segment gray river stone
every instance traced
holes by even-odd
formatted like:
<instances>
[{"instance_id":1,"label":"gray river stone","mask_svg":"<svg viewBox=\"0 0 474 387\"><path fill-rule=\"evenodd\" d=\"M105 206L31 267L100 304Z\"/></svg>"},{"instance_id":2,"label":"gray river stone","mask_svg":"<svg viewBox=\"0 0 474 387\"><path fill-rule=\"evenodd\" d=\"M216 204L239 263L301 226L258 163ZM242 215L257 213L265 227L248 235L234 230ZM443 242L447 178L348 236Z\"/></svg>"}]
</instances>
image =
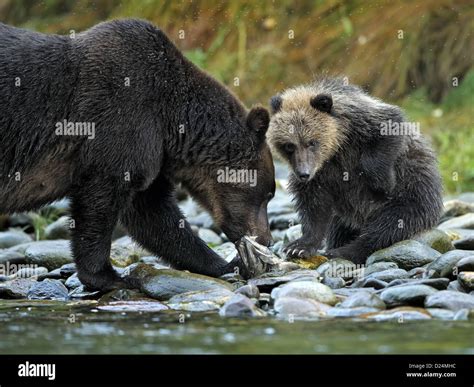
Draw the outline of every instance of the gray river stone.
<instances>
[{"instance_id":1,"label":"gray river stone","mask_svg":"<svg viewBox=\"0 0 474 387\"><path fill-rule=\"evenodd\" d=\"M300 281L296 282L291 282L274 289L271 293L271 297L275 300L277 300L284 297L305 299L309 299L330 305L335 305L338 301L332 290L327 286L315 281Z\"/></svg>"},{"instance_id":2,"label":"gray river stone","mask_svg":"<svg viewBox=\"0 0 474 387\"><path fill-rule=\"evenodd\" d=\"M310 299L305 299L289 297L281 297L275 301L274 308L280 318L288 319L289 320L301 318L318 318L326 316L331 307L326 304Z\"/></svg>"},{"instance_id":3,"label":"gray river stone","mask_svg":"<svg viewBox=\"0 0 474 387\"><path fill-rule=\"evenodd\" d=\"M377 262L365 268L364 269L362 273L362 277L366 277L369 276L374 273L383 271L391 269L398 269L398 265L394 262Z\"/></svg>"},{"instance_id":4,"label":"gray river stone","mask_svg":"<svg viewBox=\"0 0 474 387\"><path fill-rule=\"evenodd\" d=\"M427 308L426 310L431 314L433 318L441 320L453 320L455 316L455 312L452 311L448 309L436 308Z\"/></svg>"},{"instance_id":5,"label":"gray river stone","mask_svg":"<svg viewBox=\"0 0 474 387\"><path fill-rule=\"evenodd\" d=\"M453 250L442 255L435 260L426 267L427 275L432 278L443 277L450 278L454 278L456 273L454 269L456 265L461 259L472 255L472 251L460 250Z\"/></svg>"},{"instance_id":6,"label":"gray river stone","mask_svg":"<svg viewBox=\"0 0 474 387\"><path fill-rule=\"evenodd\" d=\"M25 243L31 242L32 238L24 232L20 230L13 230L13 229L8 231L0 232L0 249L4 249L8 248Z\"/></svg>"},{"instance_id":7,"label":"gray river stone","mask_svg":"<svg viewBox=\"0 0 474 387\"><path fill-rule=\"evenodd\" d=\"M408 274L406 270L400 269L390 269L382 271L373 273L365 278L370 278L375 279L389 283L390 282L397 279L404 279L408 278Z\"/></svg>"},{"instance_id":8,"label":"gray river stone","mask_svg":"<svg viewBox=\"0 0 474 387\"><path fill-rule=\"evenodd\" d=\"M45 279L45 281L37 282L30 287L27 295L28 299L33 300L68 300L68 290L60 280Z\"/></svg>"},{"instance_id":9,"label":"gray river stone","mask_svg":"<svg viewBox=\"0 0 474 387\"><path fill-rule=\"evenodd\" d=\"M436 250L442 254L446 252L450 251L454 249L453 243L452 243L451 239L447 233L441 230L434 229L429 231L428 231L421 234L417 235L414 239Z\"/></svg>"},{"instance_id":10,"label":"gray river stone","mask_svg":"<svg viewBox=\"0 0 474 387\"><path fill-rule=\"evenodd\" d=\"M260 295L260 292L257 286L251 284L247 284L236 289L235 293L244 295L245 296L249 298L256 298L258 299Z\"/></svg>"},{"instance_id":11,"label":"gray river stone","mask_svg":"<svg viewBox=\"0 0 474 387\"><path fill-rule=\"evenodd\" d=\"M470 271L464 271L460 273L459 272L457 279L461 286L468 291L474 290L474 272Z\"/></svg>"},{"instance_id":12,"label":"gray river stone","mask_svg":"<svg viewBox=\"0 0 474 387\"><path fill-rule=\"evenodd\" d=\"M78 277L77 273L75 273L69 277L65 282L65 286L70 289L74 289L81 286L82 284Z\"/></svg>"},{"instance_id":13,"label":"gray river stone","mask_svg":"<svg viewBox=\"0 0 474 387\"><path fill-rule=\"evenodd\" d=\"M345 282L343 278L339 277L324 277L322 281L320 282L332 289L338 289L344 287L346 283Z\"/></svg>"},{"instance_id":14,"label":"gray river stone","mask_svg":"<svg viewBox=\"0 0 474 387\"><path fill-rule=\"evenodd\" d=\"M371 292L366 291L362 291L353 294L337 305L337 307L344 308L366 307L378 309L385 309L386 306L383 300L377 295Z\"/></svg>"},{"instance_id":15,"label":"gray river stone","mask_svg":"<svg viewBox=\"0 0 474 387\"><path fill-rule=\"evenodd\" d=\"M53 270L60 267L65 264L73 262L72 254L70 249L70 245L69 241L63 240L57 240L55 241L41 241L30 243L25 250L25 257L27 263L45 267L49 270Z\"/></svg>"},{"instance_id":16,"label":"gray river stone","mask_svg":"<svg viewBox=\"0 0 474 387\"><path fill-rule=\"evenodd\" d=\"M392 281L388 284L387 288L395 286L410 285L425 285L429 286L438 290L445 290L448 286L450 281L446 278L434 278L430 279L400 279Z\"/></svg>"},{"instance_id":17,"label":"gray river stone","mask_svg":"<svg viewBox=\"0 0 474 387\"><path fill-rule=\"evenodd\" d=\"M352 262L348 260L340 258L336 258L328 261L320 265L316 270L322 277L340 277L346 280L352 279L352 278L360 273L357 266Z\"/></svg>"},{"instance_id":18,"label":"gray river stone","mask_svg":"<svg viewBox=\"0 0 474 387\"><path fill-rule=\"evenodd\" d=\"M447 217L451 218L454 217L458 217L469 213L474 212L474 204L459 200L455 199L454 200L450 200L444 203L444 210L443 217Z\"/></svg>"},{"instance_id":19,"label":"gray river stone","mask_svg":"<svg viewBox=\"0 0 474 387\"><path fill-rule=\"evenodd\" d=\"M458 273L464 271L474 271L474 255L460 259L456 264L455 267Z\"/></svg>"},{"instance_id":20,"label":"gray river stone","mask_svg":"<svg viewBox=\"0 0 474 387\"><path fill-rule=\"evenodd\" d=\"M109 303L109 304L97 306L97 309L110 312L130 313L137 312L160 312L165 310L169 310L168 306L162 303L155 300L151 301L143 300L137 300L135 301L114 301Z\"/></svg>"},{"instance_id":21,"label":"gray river stone","mask_svg":"<svg viewBox=\"0 0 474 387\"><path fill-rule=\"evenodd\" d=\"M265 312L256 307L254 303L247 297L242 294L235 294L225 303L219 311L219 314L224 317L259 317L267 315Z\"/></svg>"},{"instance_id":22,"label":"gray river stone","mask_svg":"<svg viewBox=\"0 0 474 387\"><path fill-rule=\"evenodd\" d=\"M319 277L319 273L313 270L296 270L286 274L279 275L271 273L267 273L259 277L249 280L247 284L253 285L259 288L260 292L268 292L277 287L283 284L293 281L317 281Z\"/></svg>"},{"instance_id":23,"label":"gray river stone","mask_svg":"<svg viewBox=\"0 0 474 387\"><path fill-rule=\"evenodd\" d=\"M369 256L366 263L369 266L377 262L395 262L398 266L398 267L406 270L410 270L416 267L419 267L432 262L441 255L439 252L426 245L414 240L408 240L399 242L387 248L378 251Z\"/></svg>"},{"instance_id":24,"label":"gray river stone","mask_svg":"<svg viewBox=\"0 0 474 387\"><path fill-rule=\"evenodd\" d=\"M0 299L19 299L26 298L29 290L37 281L33 278L28 278L24 279L16 279L1 283L0 284Z\"/></svg>"},{"instance_id":25,"label":"gray river stone","mask_svg":"<svg viewBox=\"0 0 474 387\"><path fill-rule=\"evenodd\" d=\"M369 277L361 279L355 282L351 285L355 288L367 288L382 289L388 286L388 283L379 279L375 278L373 278L369 276Z\"/></svg>"},{"instance_id":26,"label":"gray river stone","mask_svg":"<svg viewBox=\"0 0 474 387\"><path fill-rule=\"evenodd\" d=\"M474 235L471 235L455 241L453 242L455 247L455 248L459 249L470 250L474 250Z\"/></svg>"},{"instance_id":27,"label":"gray river stone","mask_svg":"<svg viewBox=\"0 0 474 387\"><path fill-rule=\"evenodd\" d=\"M26 263L26 259L24 255L24 254L14 251L8 250L4 250L6 251L0 251L0 265L6 265L7 263L12 264L18 265L19 264L24 264Z\"/></svg>"},{"instance_id":28,"label":"gray river stone","mask_svg":"<svg viewBox=\"0 0 474 387\"><path fill-rule=\"evenodd\" d=\"M200 228L198 232L198 236L207 244L212 245L219 245L223 242L219 235L213 231L209 229L204 228Z\"/></svg>"},{"instance_id":29,"label":"gray river stone","mask_svg":"<svg viewBox=\"0 0 474 387\"><path fill-rule=\"evenodd\" d=\"M442 308L451 310L456 311L462 309L474 309L474 296L467 294L459 292L448 290L443 290L445 291L440 291L426 298L425 303L425 308Z\"/></svg>"},{"instance_id":30,"label":"gray river stone","mask_svg":"<svg viewBox=\"0 0 474 387\"><path fill-rule=\"evenodd\" d=\"M134 279L138 282L141 291L150 297L160 300L166 300L178 294L193 291L201 291L225 289L232 290L232 286L226 282L221 280L201 275L170 269L155 269L145 264L139 264L130 272L130 277Z\"/></svg>"},{"instance_id":31,"label":"gray river stone","mask_svg":"<svg viewBox=\"0 0 474 387\"><path fill-rule=\"evenodd\" d=\"M45 267L25 267L27 268L22 268L15 273L14 278L24 278L35 277L40 278L38 277L45 274L49 272L48 271Z\"/></svg>"},{"instance_id":32,"label":"gray river stone","mask_svg":"<svg viewBox=\"0 0 474 387\"><path fill-rule=\"evenodd\" d=\"M222 288L214 289L203 291L195 291L178 294L172 297L168 300L167 304L171 309L195 312L216 311L230 299L235 295L229 289Z\"/></svg>"},{"instance_id":33,"label":"gray river stone","mask_svg":"<svg viewBox=\"0 0 474 387\"><path fill-rule=\"evenodd\" d=\"M293 226L288 229L283 240L285 245L294 241L300 238L302 235L301 225L299 224L294 226Z\"/></svg>"},{"instance_id":34,"label":"gray river stone","mask_svg":"<svg viewBox=\"0 0 474 387\"><path fill-rule=\"evenodd\" d=\"M396 286L387 288L381 292L380 296L385 303L390 307L404 305L423 306L425 301L426 297L430 296L439 291L429 286L425 285L403 285L401 286Z\"/></svg>"},{"instance_id":35,"label":"gray river stone","mask_svg":"<svg viewBox=\"0 0 474 387\"><path fill-rule=\"evenodd\" d=\"M330 308L326 313L328 317L338 317L340 318L345 317L349 318L378 312L381 309L363 306L359 307L348 308L336 307Z\"/></svg>"},{"instance_id":36,"label":"gray river stone","mask_svg":"<svg viewBox=\"0 0 474 387\"><path fill-rule=\"evenodd\" d=\"M52 223L47 226L44 231L45 238L49 240L66 239L70 239L71 234L70 231L71 218L68 216L63 216L58 219Z\"/></svg>"},{"instance_id":37,"label":"gray river stone","mask_svg":"<svg viewBox=\"0 0 474 387\"><path fill-rule=\"evenodd\" d=\"M458 228L473 229L474 229L474 213L467 213L467 214L456 217L446 221L442 223L437 228L444 231Z\"/></svg>"},{"instance_id":38,"label":"gray river stone","mask_svg":"<svg viewBox=\"0 0 474 387\"><path fill-rule=\"evenodd\" d=\"M458 292L467 293L467 290L457 281L459 280L454 280L450 282L447 288L447 290L457 291Z\"/></svg>"},{"instance_id":39,"label":"gray river stone","mask_svg":"<svg viewBox=\"0 0 474 387\"><path fill-rule=\"evenodd\" d=\"M412 307L402 306L404 307L399 307L363 316L370 320L381 321L386 321L395 320L401 323L406 321L423 320L428 320L432 318L431 316L425 309Z\"/></svg>"}]
</instances>

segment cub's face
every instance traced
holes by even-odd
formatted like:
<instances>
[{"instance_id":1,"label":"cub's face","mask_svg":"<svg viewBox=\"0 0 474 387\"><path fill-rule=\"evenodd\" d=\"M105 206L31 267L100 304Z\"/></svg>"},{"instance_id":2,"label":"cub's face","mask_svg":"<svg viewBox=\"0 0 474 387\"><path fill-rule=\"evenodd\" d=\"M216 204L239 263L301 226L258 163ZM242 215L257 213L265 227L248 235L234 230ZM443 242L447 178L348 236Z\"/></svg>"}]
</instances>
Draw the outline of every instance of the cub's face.
<instances>
[{"instance_id":1,"label":"cub's face","mask_svg":"<svg viewBox=\"0 0 474 387\"><path fill-rule=\"evenodd\" d=\"M272 113L268 134L269 141L273 151L290 165L296 177L303 182L311 180L324 163L334 155L342 141L342 132L338 121L333 114L333 101L330 94L317 94L311 88L301 87L295 89L291 89L280 95L273 97L270 102Z\"/></svg>"}]
</instances>

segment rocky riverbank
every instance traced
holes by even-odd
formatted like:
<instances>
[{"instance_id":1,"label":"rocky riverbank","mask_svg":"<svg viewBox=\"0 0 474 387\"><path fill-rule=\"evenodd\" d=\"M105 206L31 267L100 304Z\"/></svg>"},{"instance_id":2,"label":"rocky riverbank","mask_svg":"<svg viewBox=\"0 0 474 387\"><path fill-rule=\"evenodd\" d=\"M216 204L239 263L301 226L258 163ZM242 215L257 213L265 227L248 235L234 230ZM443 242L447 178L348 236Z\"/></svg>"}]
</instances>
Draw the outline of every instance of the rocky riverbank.
<instances>
[{"instance_id":1,"label":"rocky riverbank","mask_svg":"<svg viewBox=\"0 0 474 387\"><path fill-rule=\"evenodd\" d=\"M138 246L118 228L112 247L111 260L122 275L131 275L139 278L140 290L118 290L105 294L86 290L78 279L69 247L69 222L67 216L67 203L57 203L44 210L56 214L57 220L42 230L45 240L34 241L34 219L27 213L0 218L0 223L11 227L0 233L0 300L61 300L69 302L88 300L92 310L114 312L144 312L163 313L175 311L191 314L202 312L228 317L260 318L266 316L282 320L317 319L351 319L377 321L395 320L401 322L409 320L469 320L474 318L474 193L467 193L446 201L442 221L436 229L372 254L365 265L359 266L342 259L328 260L320 255L308 261L298 261L279 266L276 270L258 276L247 281L237 274L229 274L217 279L171 269L158 257L154 257ZM285 180L279 180L277 193L269 206L269 217L275 243L271 250L274 258L285 259L281 252L283 244L296 239L302 233L289 198L284 188ZM180 203L195 232L219 254L229 261L236 255L236 249L215 227L211 218L190 199L185 198Z\"/></svg>"}]
</instances>

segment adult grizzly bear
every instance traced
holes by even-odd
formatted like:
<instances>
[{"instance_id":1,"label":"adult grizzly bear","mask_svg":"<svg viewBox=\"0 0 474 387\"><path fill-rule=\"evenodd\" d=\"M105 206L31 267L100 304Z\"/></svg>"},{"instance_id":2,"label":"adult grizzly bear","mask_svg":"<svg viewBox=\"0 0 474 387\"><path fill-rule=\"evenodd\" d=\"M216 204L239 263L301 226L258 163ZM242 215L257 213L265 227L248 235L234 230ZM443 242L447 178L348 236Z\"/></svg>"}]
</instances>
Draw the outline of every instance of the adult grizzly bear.
<instances>
[{"instance_id":1,"label":"adult grizzly bear","mask_svg":"<svg viewBox=\"0 0 474 387\"><path fill-rule=\"evenodd\" d=\"M245 270L239 259L228 264L195 236L183 218L173 196L174 184L180 181L211 214L230 240L236 241L246 234L258 235L260 243L267 244L270 239L266 208L275 188L272 158L264 139L270 117L265 109L258 107L248 112L230 91L188 61L162 31L147 22L136 20L123 20L103 23L73 37L40 34L0 24L0 212L32 210L62 197L71 197L74 224L72 246L80 280L90 288L107 289L124 285L109 261L112 230L119 219L124 224L133 238L147 249L169 261L174 267L212 276L220 276L236 267ZM258 184L220 182L217 178L223 168L254 171Z\"/></svg>"},{"instance_id":2,"label":"adult grizzly bear","mask_svg":"<svg viewBox=\"0 0 474 387\"><path fill-rule=\"evenodd\" d=\"M271 99L273 114L268 135L272 149L291 165L290 188L294 195L297 208L302 224L303 237L284 247L289 257L308 257L317 254L326 239L326 255L331 258L343 257L362 264L372 252L408 238L437 224L442 208L442 187L435 154L420 134L407 122L399 108L385 103L368 95L356 86L347 84L342 79L322 78L313 83L290 89Z\"/></svg>"}]
</instances>

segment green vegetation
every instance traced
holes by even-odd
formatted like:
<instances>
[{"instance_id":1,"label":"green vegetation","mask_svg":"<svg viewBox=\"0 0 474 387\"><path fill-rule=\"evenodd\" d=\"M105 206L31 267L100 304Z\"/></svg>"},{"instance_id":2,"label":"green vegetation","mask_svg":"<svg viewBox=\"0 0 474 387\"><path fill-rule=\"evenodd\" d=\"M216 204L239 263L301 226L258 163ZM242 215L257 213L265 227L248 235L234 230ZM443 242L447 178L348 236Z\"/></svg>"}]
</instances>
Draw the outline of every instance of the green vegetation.
<instances>
[{"instance_id":1,"label":"green vegetation","mask_svg":"<svg viewBox=\"0 0 474 387\"><path fill-rule=\"evenodd\" d=\"M376 96L401 105L406 109L410 119L421 123L422 132L430 135L438 152L446 190L452 192L469 190L474 191L473 92L474 3L469 0L426 0L422 1L400 0L395 1L331 0L300 1L282 0L257 2L250 0L219 1L215 0L179 1L175 0L47 0L41 1L19 0L0 0L0 21L49 33L68 33L72 30L81 31L101 21L125 17L144 18L160 26L185 54L188 58L226 84L247 104L266 103L271 95L289 86L310 81L317 74L345 74L353 82L361 85ZM454 77L462 79L458 87L451 86Z\"/></svg>"}]
</instances>

